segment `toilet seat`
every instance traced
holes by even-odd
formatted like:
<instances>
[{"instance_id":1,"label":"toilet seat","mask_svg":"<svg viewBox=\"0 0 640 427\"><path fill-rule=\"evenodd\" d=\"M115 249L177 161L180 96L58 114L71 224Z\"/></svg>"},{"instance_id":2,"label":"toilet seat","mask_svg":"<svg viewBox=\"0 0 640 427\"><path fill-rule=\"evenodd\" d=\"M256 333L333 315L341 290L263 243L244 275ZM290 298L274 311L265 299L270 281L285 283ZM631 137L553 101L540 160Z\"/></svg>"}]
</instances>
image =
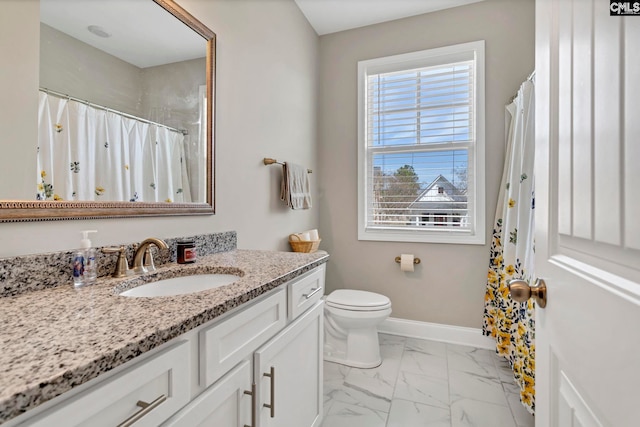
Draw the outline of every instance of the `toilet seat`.
<instances>
[{"instance_id":1,"label":"toilet seat","mask_svg":"<svg viewBox=\"0 0 640 427\"><path fill-rule=\"evenodd\" d=\"M327 297L325 302L327 306L339 309L353 311L381 311L391 308L391 301L386 296L371 292L365 291L341 289L342 290L335 290Z\"/></svg>"}]
</instances>

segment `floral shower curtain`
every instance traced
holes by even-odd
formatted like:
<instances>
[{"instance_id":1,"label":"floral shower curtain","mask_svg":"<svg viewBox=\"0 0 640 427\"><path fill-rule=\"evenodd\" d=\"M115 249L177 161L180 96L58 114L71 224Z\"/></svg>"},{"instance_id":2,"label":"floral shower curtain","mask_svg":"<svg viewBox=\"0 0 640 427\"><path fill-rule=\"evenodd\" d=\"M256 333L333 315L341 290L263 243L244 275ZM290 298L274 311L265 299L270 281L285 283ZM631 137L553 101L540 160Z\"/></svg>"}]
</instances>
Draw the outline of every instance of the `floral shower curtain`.
<instances>
[{"instance_id":1,"label":"floral shower curtain","mask_svg":"<svg viewBox=\"0 0 640 427\"><path fill-rule=\"evenodd\" d=\"M508 120L507 145L504 170L499 195L490 254L483 324L483 333L496 339L496 351L508 361L513 369L515 382L520 386L520 399L529 412L535 413L534 389L535 351L534 336L534 303L532 299L520 304L511 299L507 283L512 279L523 279L530 283L534 280L534 187L533 178L534 156L534 85L529 79L522 84L514 101L506 107Z\"/></svg>"},{"instance_id":2,"label":"floral shower curtain","mask_svg":"<svg viewBox=\"0 0 640 427\"><path fill-rule=\"evenodd\" d=\"M165 127L139 121L121 114L50 94L41 91L39 101L39 138L37 158L38 171L36 198L42 200L173 202L191 202L190 190L184 157L183 135Z\"/></svg>"}]
</instances>

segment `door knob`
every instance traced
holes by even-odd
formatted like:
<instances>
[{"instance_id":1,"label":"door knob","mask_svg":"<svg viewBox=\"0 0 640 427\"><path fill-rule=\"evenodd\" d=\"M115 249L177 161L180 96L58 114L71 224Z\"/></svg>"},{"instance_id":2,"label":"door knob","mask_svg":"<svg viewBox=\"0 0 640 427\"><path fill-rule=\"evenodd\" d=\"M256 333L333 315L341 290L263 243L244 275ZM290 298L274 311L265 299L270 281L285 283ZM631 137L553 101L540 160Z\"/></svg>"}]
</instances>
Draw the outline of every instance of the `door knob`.
<instances>
[{"instance_id":1,"label":"door knob","mask_svg":"<svg viewBox=\"0 0 640 427\"><path fill-rule=\"evenodd\" d=\"M509 280L508 286L511 296L516 302L524 302L533 296L537 304L540 308L544 308L546 306L547 296L547 288L543 279L536 279L536 282L534 286L529 286L528 282L519 279Z\"/></svg>"}]
</instances>

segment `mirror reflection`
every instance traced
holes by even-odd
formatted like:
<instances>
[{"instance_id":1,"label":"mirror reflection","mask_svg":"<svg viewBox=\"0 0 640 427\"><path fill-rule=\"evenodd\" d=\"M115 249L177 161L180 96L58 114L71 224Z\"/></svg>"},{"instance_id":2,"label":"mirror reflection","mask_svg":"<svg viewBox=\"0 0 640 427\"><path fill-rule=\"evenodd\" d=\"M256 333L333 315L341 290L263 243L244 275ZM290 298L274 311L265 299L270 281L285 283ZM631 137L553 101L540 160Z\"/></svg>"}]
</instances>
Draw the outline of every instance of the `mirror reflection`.
<instances>
[{"instance_id":1,"label":"mirror reflection","mask_svg":"<svg viewBox=\"0 0 640 427\"><path fill-rule=\"evenodd\" d=\"M206 42L201 36L150 0L106 0L100 1L62 0L41 0L40 92L39 97L39 137L37 153L36 200L205 203L206 199L207 155Z\"/></svg>"},{"instance_id":2,"label":"mirror reflection","mask_svg":"<svg viewBox=\"0 0 640 427\"><path fill-rule=\"evenodd\" d=\"M38 95L41 101L38 112L42 134L37 141L8 141L3 147L4 156L13 159L23 159L24 173L19 182L8 180L0 181L0 222L96 218L183 215L212 215L215 211L214 185L215 33L172 0L41 0L42 23L40 93L24 94L33 97L33 109Z\"/></svg>"}]
</instances>

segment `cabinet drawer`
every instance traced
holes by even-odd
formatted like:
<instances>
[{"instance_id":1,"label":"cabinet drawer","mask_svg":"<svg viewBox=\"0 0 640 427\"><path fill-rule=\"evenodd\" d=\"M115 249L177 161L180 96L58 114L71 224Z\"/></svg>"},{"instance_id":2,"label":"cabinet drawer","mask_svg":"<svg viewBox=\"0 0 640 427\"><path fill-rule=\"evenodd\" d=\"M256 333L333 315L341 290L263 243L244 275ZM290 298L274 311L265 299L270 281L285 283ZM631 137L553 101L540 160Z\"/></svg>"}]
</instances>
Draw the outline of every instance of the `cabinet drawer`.
<instances>
[{"instance_id":1,"label":"cabinet drawer","mask_svg":"<svg viewBox=\"0 0 640 427\"><path fill-rule=\"evenodd\" d=\"M139 414L139 419L134 426L157 426L190 401L190 367L189 346L187 341L181 341L170 348L156 355L146 358L120 373L97 384L86 391L66 400L20 425L41 427L58 426L90 426L95 427L104 426L114 427ZM138 405L138 401L154 404L145 409Z\"/></svg>"},{"instance_id":2,"label":"cabinet drawer","mask_svg":"<svg viewBox=\"0 0 640 427\"><path fill-rule=\"evenodd\" d=\"M299 278L292 280L288 285L289 289L288 296L288 310L289 320L293 320L321 299L324 293L325 275L325 265L321 265L310 272Z\"/></svg>"},{"instance_id":3,"label":"cabinet drawer","mask_svg":"<svg viewBox=\"0 0 640 427\"><path fill-rule=\"evenodd\" d=\"M202 384L207 387L213 383L251 353L259 346L283 328L286 323L286 294L285 289L280 289L276 293L219 323L201 331L199 335L201 379Z\"/></svg>"}]
</instances>

